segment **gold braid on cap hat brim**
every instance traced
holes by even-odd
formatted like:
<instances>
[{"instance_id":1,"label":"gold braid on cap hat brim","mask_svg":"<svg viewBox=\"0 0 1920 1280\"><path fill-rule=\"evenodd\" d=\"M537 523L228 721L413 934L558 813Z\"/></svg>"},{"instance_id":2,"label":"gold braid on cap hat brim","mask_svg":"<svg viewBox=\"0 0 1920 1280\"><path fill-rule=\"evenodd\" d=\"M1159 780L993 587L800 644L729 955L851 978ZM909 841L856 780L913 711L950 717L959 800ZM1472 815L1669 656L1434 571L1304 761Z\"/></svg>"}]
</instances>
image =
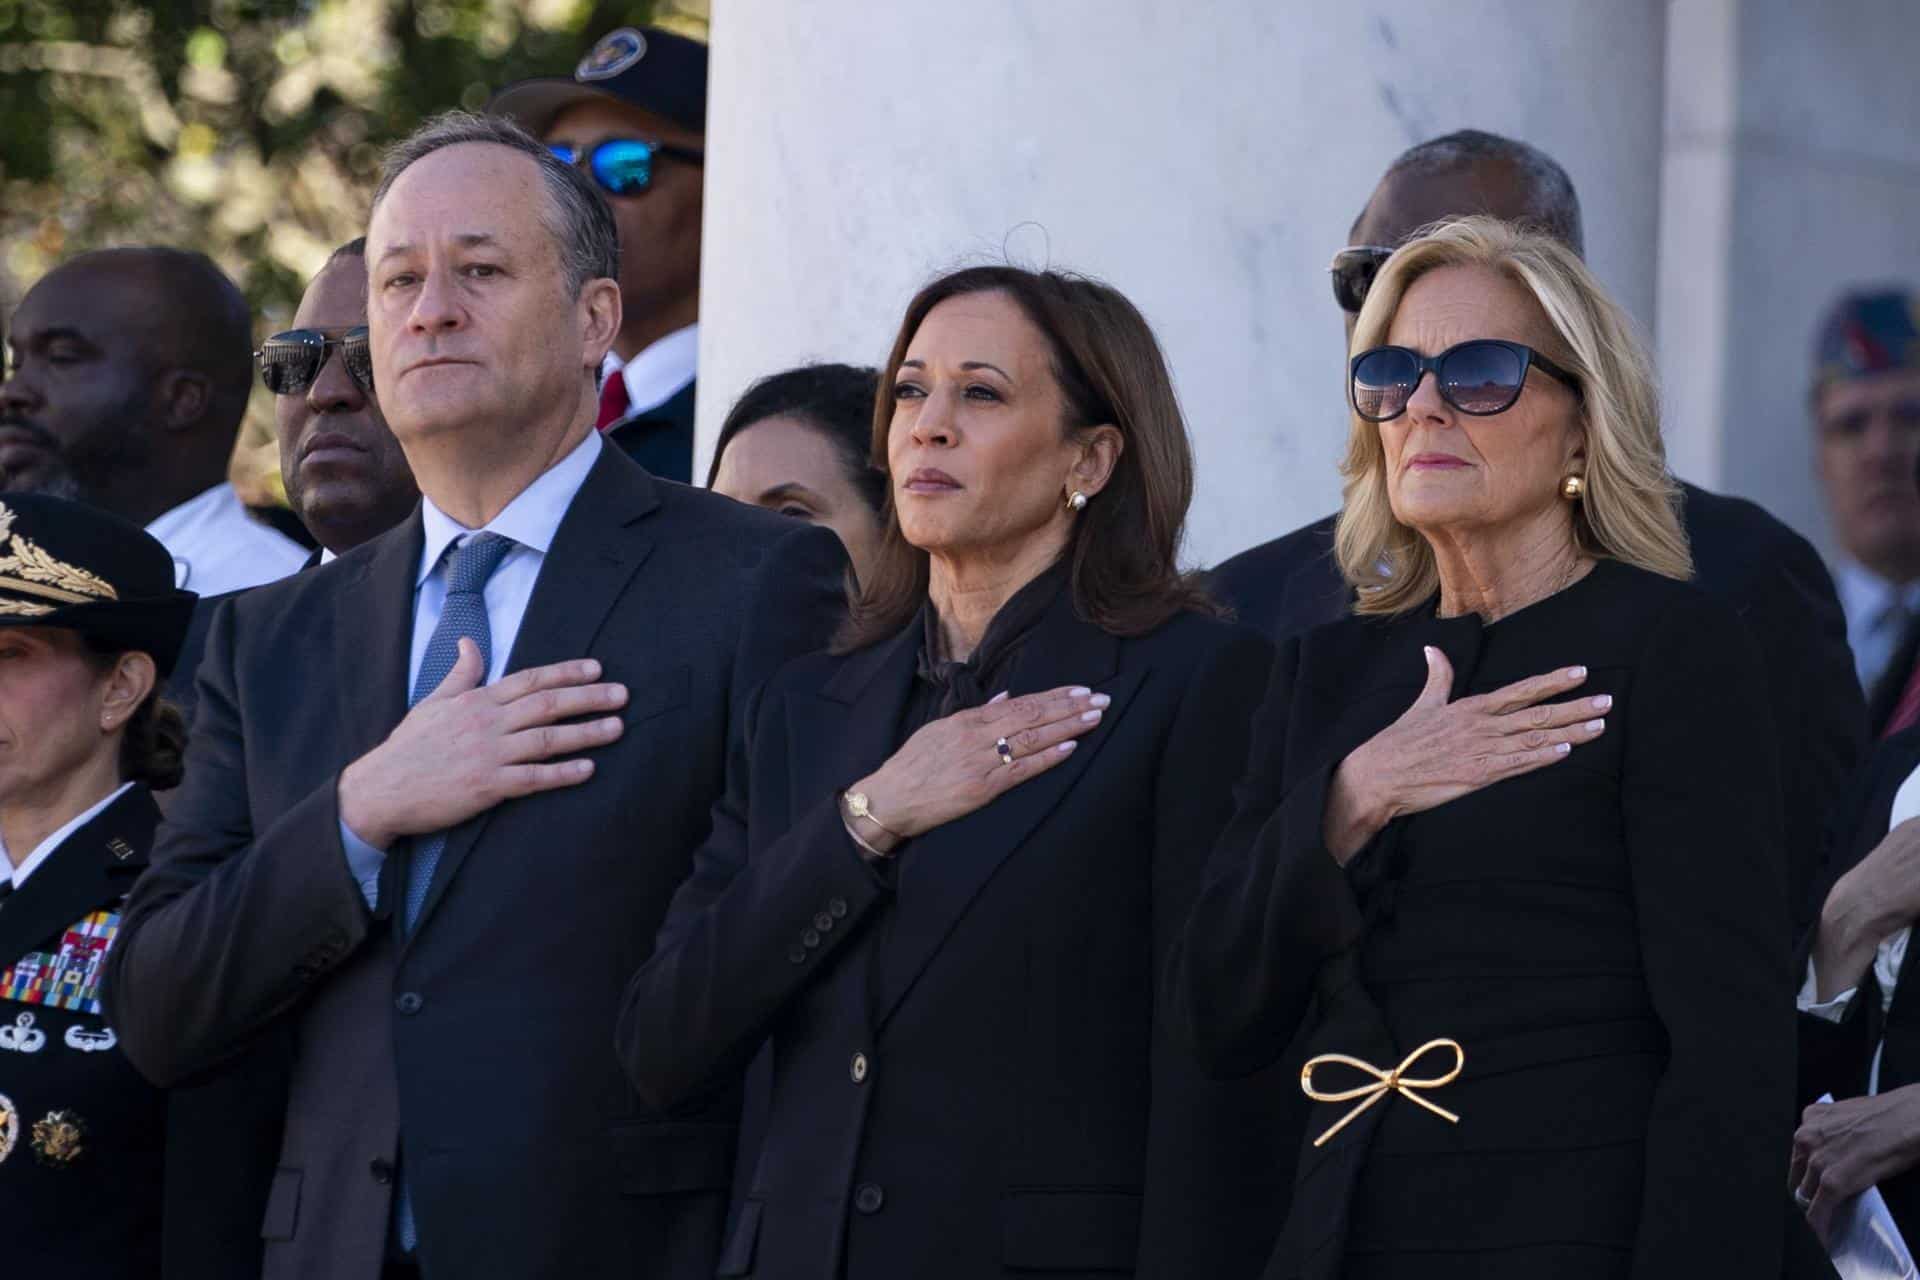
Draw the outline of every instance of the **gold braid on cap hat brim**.
<instances>
[{"instance_id":1,"label":"gold braid on cap hat brim","mask_svg":"<svg viewBox=\"0 0 1920 1280\"><path fill-rule=\"evenodd\" d=\"M29 596L59 604L75 605L118 600L117 590L109 583L91 572L57 559L24 535L15 535L11 529L17 515L0 502L0 591ZM0 598L0 615L40 616L54 612L54 604Z\"/></svg>"}]
</instances>

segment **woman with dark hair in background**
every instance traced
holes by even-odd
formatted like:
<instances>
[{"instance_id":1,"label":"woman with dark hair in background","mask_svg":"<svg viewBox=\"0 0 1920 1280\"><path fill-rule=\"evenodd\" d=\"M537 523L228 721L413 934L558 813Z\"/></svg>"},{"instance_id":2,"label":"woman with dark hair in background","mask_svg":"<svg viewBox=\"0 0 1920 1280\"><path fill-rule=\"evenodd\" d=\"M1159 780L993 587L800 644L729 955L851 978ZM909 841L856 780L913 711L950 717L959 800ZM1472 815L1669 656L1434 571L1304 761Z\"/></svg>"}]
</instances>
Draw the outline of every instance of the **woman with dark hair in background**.
<instances>
[{"instance_id":1,"label":"woman with dark hair in background","mask_svg":"<svg viewBox=\"0 0 1920 1280\"><path fill-rule=\"evenodd\" d=\"M147 860L159 814L151 792L178 784L185 732L178 712L155 692L177 656L196 596L175 589L172 558L160 543L134 525L78 503L34 495L0 494L0 833L6 856L0 879L0 1265L8 1275L120 1279L159 1275L166 1095L145 1082L125 1059L102 1015L100 983L126 894Z\"/></svg>"},{"instance_id":2,"label":"woman with dark hair in background","mask_svg":"<svg viewBox=\"0 0 1920 1280\"><path fill-rule=\"evenodd\" d=\"M886 501L886 475L870 461L871 428L879 373L871 368L823 362L774 373L752 384L734 405L721 428L706 486L733 499L832 528L847 549L856 581L862 581L881 540L881 511Z\"/></svg>"},{"instance_id":3,"label":"woman with dark hair in background","mask_svg":"<svg viewBox=\"0 0 1920 1280\"><path fill-rule=\"evenodd\" d=\"M616 1043L638 1091L662 1109L729 1084L765 1044L768 1091L736 1177L738 1211L719 1274L774 1280L931 1280L1019 1274L1185 1276L1250 1275L1266 1251L1278 1160L1268 1115L1277 1085L1230 1088L1205 1083L1163 1031L1154 977L1228 809L1271 653L1264 639L1219 619L1175 559L1192 489L1191 449L1163 357L1143 316L1112 288L1076 277L998 267L964 270L933 282L910 303L883 375L871 446L889 478L885 534L837 651L794 662L765 687L749 723L748 761L674 906L654 956L630 984Z\"/></svg>"}]
</instances>

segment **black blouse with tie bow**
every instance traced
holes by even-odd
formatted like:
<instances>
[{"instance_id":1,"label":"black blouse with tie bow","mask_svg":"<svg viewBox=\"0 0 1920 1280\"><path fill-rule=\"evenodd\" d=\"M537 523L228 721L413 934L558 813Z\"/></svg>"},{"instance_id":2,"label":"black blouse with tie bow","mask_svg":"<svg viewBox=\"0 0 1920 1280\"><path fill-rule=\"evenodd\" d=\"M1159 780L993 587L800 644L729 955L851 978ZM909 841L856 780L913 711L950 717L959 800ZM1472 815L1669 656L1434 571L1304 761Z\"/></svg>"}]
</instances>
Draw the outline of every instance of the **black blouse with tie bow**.
<instances>
[{"instance_id":1,"label":"black blouse with tie bow","mask_svg":"<svg viewBox=\"0 0 1920 1280\"><path fill-rule=\"evenodd\" d=\"M1224 825L1272 652L1264 638L1216 619L1183 613L1145 636L1119 638L1076 617L1063 573L1040 578L1002 609L966 672L927 660L925 615L889 639L847 655L802 658L768 682L751 717L746 760L661 934L657 952L629 986L617 1046L639 1093L663 1108L722 1084L762 1051L735 1188L734 1220L718 1274L773 1280L968 1280L1001 1275L1193 1277L1251 1275L1269 1248L1281 1176L1276 1079L1212 1085L1168 1035L1154 993L1161 960L1197 889L1209 847ZM918 724L1009 687L1014 696L1078 683L1111 695L1105 716L1067 762L1018 785L985 807L905 843L885 875L863 862L842 824L836 795L889 757Z\"/></svg>"},{"instance_id":2,"label":"black blouse with tie bow","mask_svg":"<svg viewBox=\"0 0 1920 1280\"><path fill-rule=\"evenodd\" d=\"M1464 1048L1463 1074L1418 1096L1459 1116L1453 1124L1389 1092L1319 1147L1312 1143L1356 1104L1299 1104L1299 1157L1290 1212L1266 1276L1369 1279L1779 1276L1792 1111L1794 1008L1779 790L1756 652L1735 614L1691 586L1605 560L1572 587L1488 625L1473 615L1441 620L1431 605L1389 618L1349 617L1287 642L1278 660L1236 814L1168 970L1172 1019L1212 1071L1225 1075L1343 1053L1389 1072L1431 1039L1450 1038ZM1605 734L1556 763L1391 823L1343 869L1327 851L1321 834L1331 776L1345 756L1405 712L1424 683L1423 645L1439 646L1453 663L1456 698L1575 664L1591 670L1580 696L1613 695ZM1365 1074L1330 1066L1313 1081L1324 1092L1368 1083ZM1407 1071L1410 1077L1441 1077L1453 1055L1437 1049Z\"/></svg>"}]
</instances>

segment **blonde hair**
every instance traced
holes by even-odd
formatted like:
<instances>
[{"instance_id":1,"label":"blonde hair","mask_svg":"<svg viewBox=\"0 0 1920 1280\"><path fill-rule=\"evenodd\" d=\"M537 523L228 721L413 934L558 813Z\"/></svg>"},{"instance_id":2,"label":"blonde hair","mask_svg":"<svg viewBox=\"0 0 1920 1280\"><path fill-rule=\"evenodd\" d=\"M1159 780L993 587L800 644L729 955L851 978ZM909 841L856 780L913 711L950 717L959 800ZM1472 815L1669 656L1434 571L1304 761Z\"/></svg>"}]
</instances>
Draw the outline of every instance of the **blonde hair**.
<instances>
[{"instance_id":1,"label":"blonde hair","mask_svg":"<svg viewBox=\"0 0 1920 1280\"><path fill-rule=\"evenodd\" d=\"M1423 275L1447 266L1477 266L1497 272L1531 294L1559 339L1548 355L1576 377L1581 389L1580 423L1586 446L1583 497L1571 505L1576 544L1586 555L1616 559L1671 578L1690 579L1694 569L1679 515L1679 488L1667 470L1659 419L1658 394L1650 361L1630 319L1570 248L1550 236L1481 215L1432 226L1395 252L1376 277L1355 325L1351 350L1357 353L1382 344L1408 288ZM1379 426L1352 413L1348 448L1343 462L1344 504L1336 526L1335 553L1341 572L1358 593L1357 613L1393 614L1418 606L1440 587L1435 558L1425 538L1397 520L1390 505Z\"/></svg>"}]
</instances>

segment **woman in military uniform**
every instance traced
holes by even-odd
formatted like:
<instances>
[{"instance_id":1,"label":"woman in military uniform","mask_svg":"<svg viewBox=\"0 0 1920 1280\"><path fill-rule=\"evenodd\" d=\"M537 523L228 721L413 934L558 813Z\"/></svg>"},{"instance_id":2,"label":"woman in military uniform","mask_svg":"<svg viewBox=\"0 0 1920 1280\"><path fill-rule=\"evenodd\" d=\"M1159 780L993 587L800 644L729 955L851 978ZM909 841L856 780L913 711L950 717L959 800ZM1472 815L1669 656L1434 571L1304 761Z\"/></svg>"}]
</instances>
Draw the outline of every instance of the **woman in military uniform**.
<instances>
[{"instance_id":1,"label":"woman in military uniform","mask_svg":"<svg viewBox=\"0 0 1920 1280\"><path fill-rule=\"evenodd\" d=\"M101 1014L100 979L127 891L146 862L159 815L151 792L178 783L185 726L156 691L177 657L195 597L174 589L172 560L161 544L132 524L71 502L34 495L0 494L0 843L0 1144L0 1271L7 1275L122 1278L158 1276L166 1096L136 1075Z\"/></svg>"}]
</instances>

